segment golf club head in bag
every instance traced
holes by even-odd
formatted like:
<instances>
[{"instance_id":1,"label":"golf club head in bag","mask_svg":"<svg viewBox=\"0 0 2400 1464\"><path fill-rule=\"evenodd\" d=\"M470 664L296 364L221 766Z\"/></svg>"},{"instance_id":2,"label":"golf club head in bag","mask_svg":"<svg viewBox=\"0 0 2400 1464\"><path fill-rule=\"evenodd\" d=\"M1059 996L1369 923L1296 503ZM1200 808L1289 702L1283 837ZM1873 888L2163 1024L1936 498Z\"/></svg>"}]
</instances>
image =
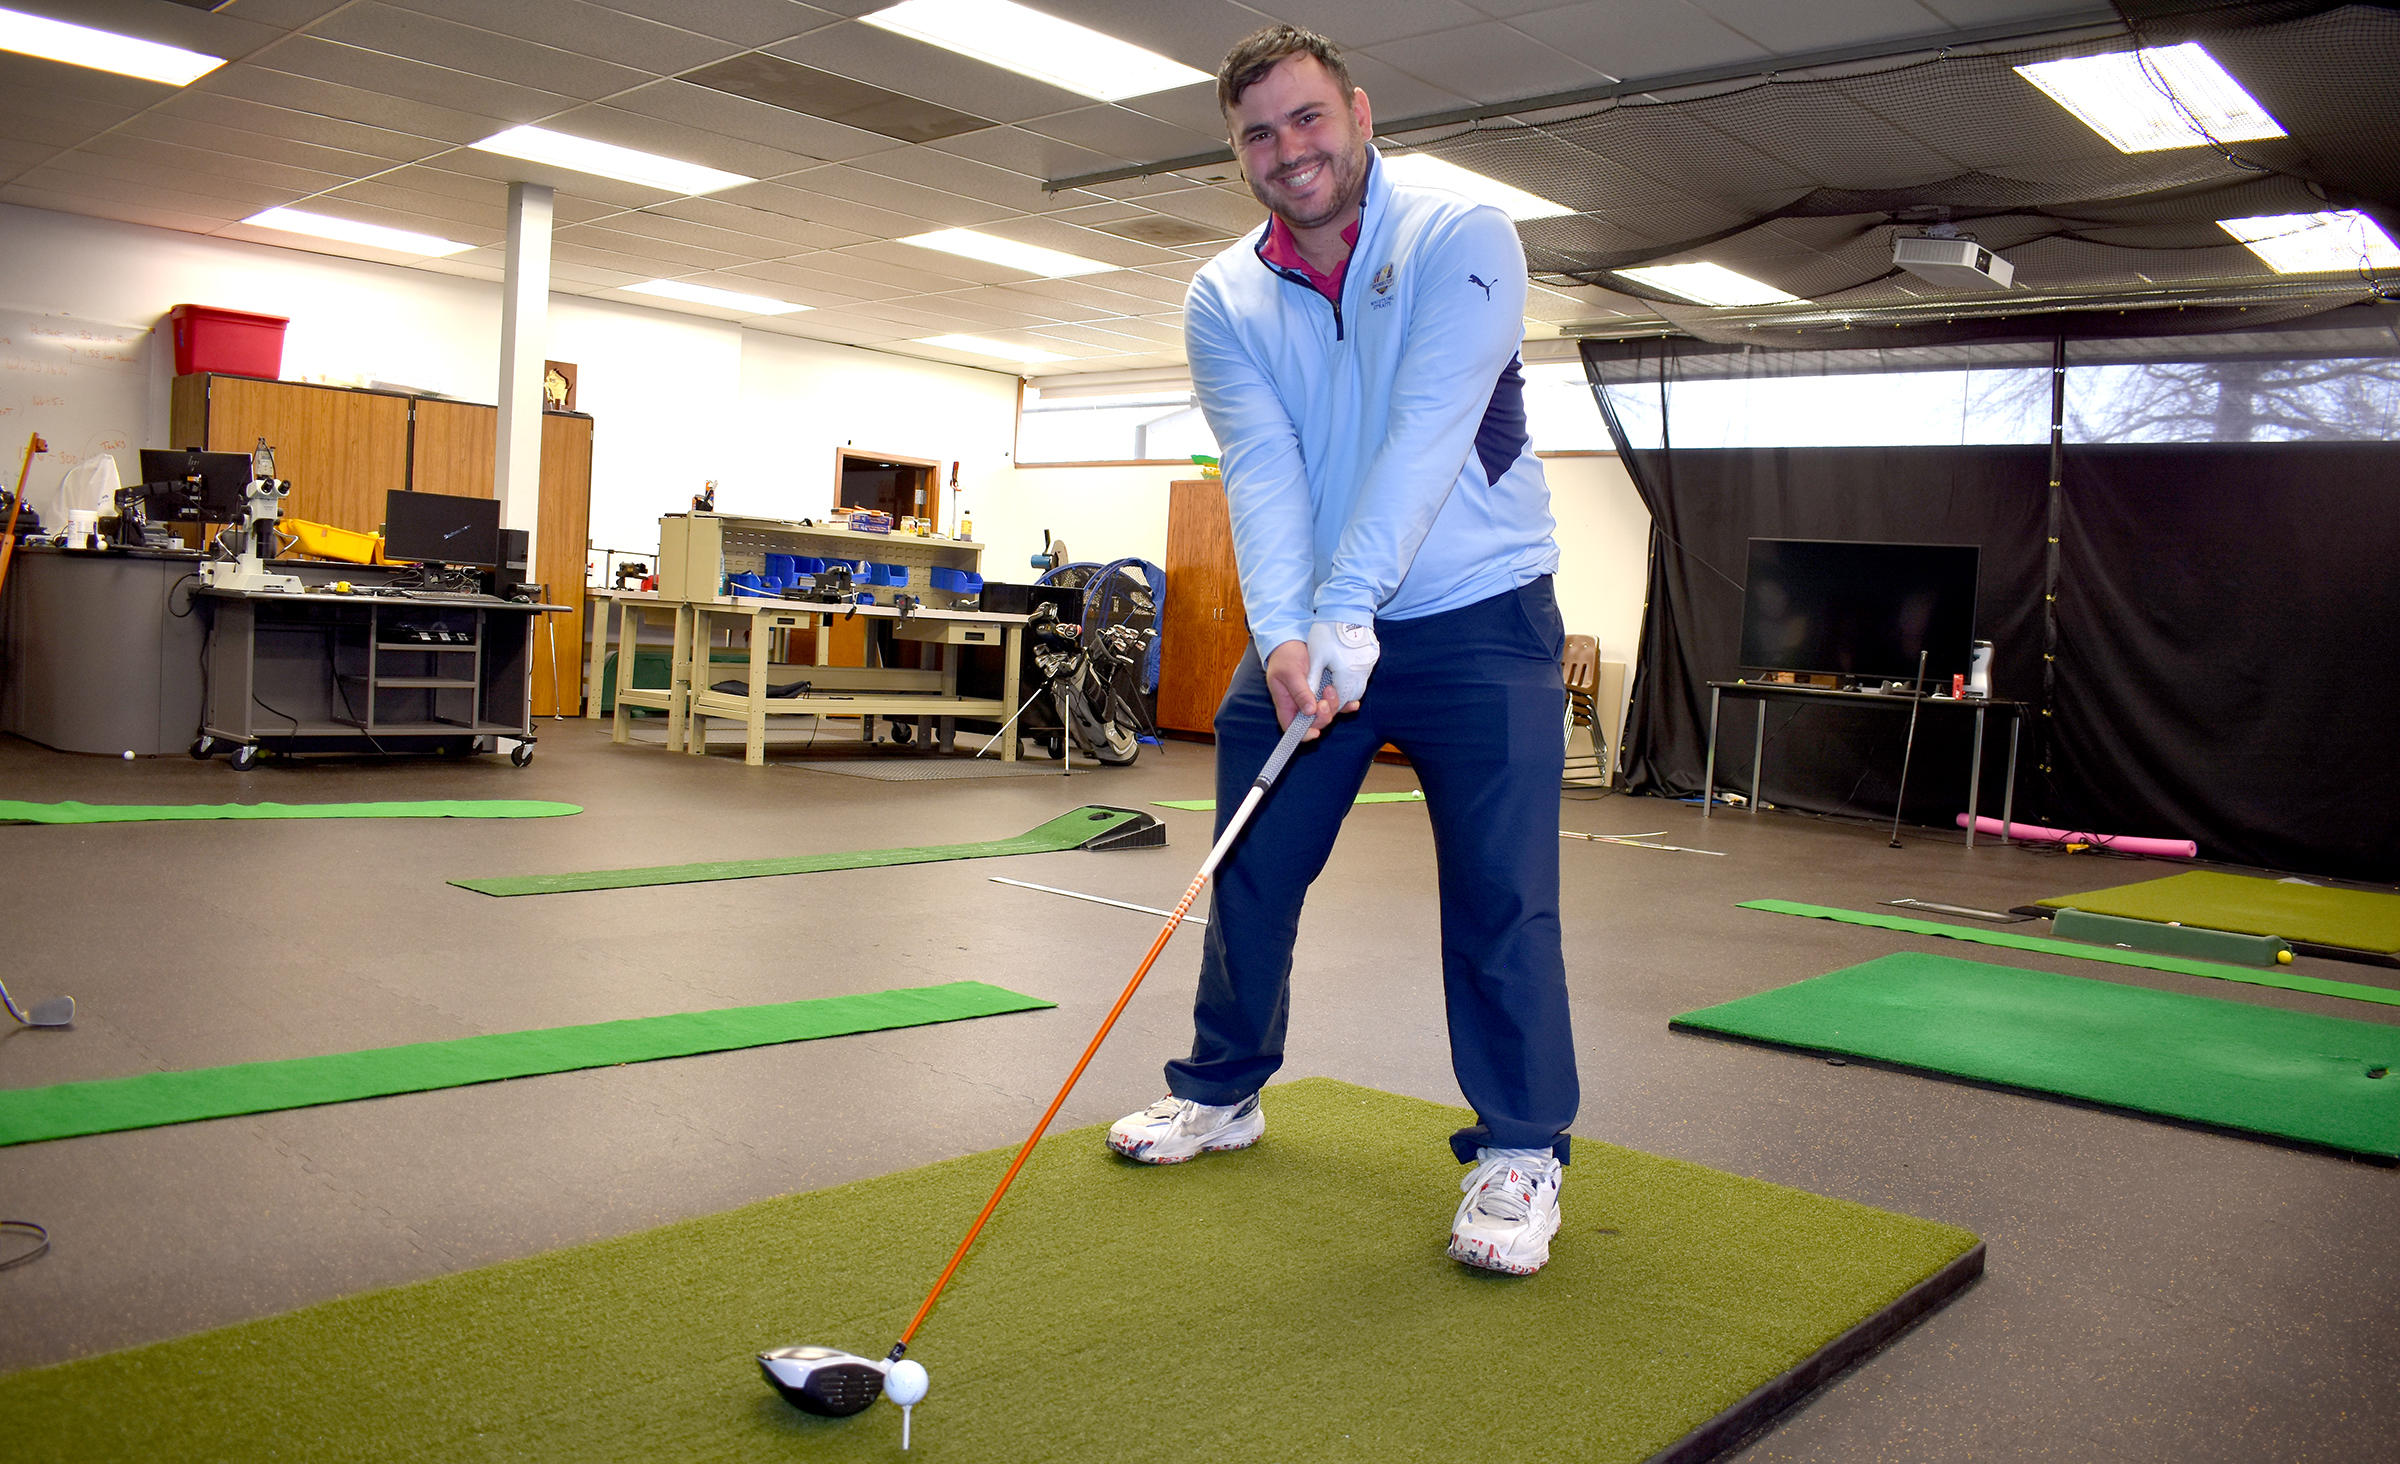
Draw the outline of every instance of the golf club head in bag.
<instances>
[{"instance_id":1,"label":"golf club head in bag","mask_svg":"<svg viewBox=\"0 0 2400 1464\"><path fill-rule=\"evenodd\" d=\"M791 1405L807 1413L827 1417L849 1417L867 1409L882 1395L888 1363L812 1344L781 1347L756 1355L767 1382Z\"/></svg>"}]
</instances>

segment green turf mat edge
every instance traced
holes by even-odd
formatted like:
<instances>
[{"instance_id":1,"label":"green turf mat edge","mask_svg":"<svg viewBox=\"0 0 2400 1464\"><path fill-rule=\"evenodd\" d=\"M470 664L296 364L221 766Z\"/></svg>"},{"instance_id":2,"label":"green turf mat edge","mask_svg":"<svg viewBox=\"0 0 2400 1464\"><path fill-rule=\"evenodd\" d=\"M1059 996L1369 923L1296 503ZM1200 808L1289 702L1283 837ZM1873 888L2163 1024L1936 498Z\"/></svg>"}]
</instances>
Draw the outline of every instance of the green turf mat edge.
<instances>
[{"instance_id":1,"label":"green turf mat edge","mask_svg":"<svg viewBox=\"0 0 2400 1464\"><path fill-rule=\"evenodd\" d=\"M2374 1076L2400 1067L2400 1027L1906 950L1674 1017L1670 1029L1741 1039L1808 1053L1833 1053L1919 1071L2388 1161L2400 1158L2400 1086Z\"/></svg>"},{"instance_id":2,"label":"green turf mat edge","mask_svg":"<svg viewBox=\"0 0 2400 1464\"><path fill-rule=\"evenodd\" d=\"M2400 991L2275 971L2256 970L2189 959L2099 946L2049 937L2038 937L1774 899L1739 902L1737 907L1971 942L1979 944L2100 961L2108 963L2396 1006L2400 1006Z\"/></svg>"},{"instance_id":3,"label":"green turf mat edge","mask_svg":"<svg viewBox=\"0 0 2400 1464\"><path fill-rule=\"evenodd\" d=\"M1422 803L1425 797L1421 791L1364 793L1354 799L1354 805L1388 803ZM1186 811L1214 811L1218 805L1214 799L1155 801L1150 806Z\"/></svg>"},{"instance_id":4,"label":"green turf mat edge","mask_svg":"<svg viewBox=\"0 0 2400 1464\"><path fill-rule=\"evenodd\" d=\"M2344 950L2387 956L2400 954L2400 895L2288 882L2200 869L2104 889L2042 899L2035 903L2046 908L2074 908L2093 913L2284 938Z\"/></svg>"},{"instance_id":5,"label":"green turf mat edge","mask_svg":"<svg viewBox=\"0 0 2400 1464\"><path fill-rule=\"evenodd\" d=\"M630 888L754 878L978 858L1065 851L1144 816L1127 810L1086 805L1012 838L983 842L838 852L767 859L712 862L561 874L451 880L450 884L479 893L503 897Z\"/></svg>"},{"instance_id":6,"label":"green turf mat edge","mask_svg":"<svg viewBox=\"0 0 2400 1464\"><path fill-rule=\"evenodd\" d=\"M574 815L584 810L576 804L541 800L430 800L288 805L277 803L197 805L96 805L77 802L43 803L0 799L0 824L87 824L143 821L262 820L432 817L483 819L541 818Z\"/></svg>"},{"instance_id":7,"label":"green turf mat edge","mask_svg":"<svg viewBox=\"0 0 2400 1464\"><path fill-rule=\"evenodd\" d=\"M961 981L940 985L417 1043L377 1049L0 1091L0 1147L533 1076L1049 1008L1056 1004L979 982Z\"/></svg>"}]
</instances>

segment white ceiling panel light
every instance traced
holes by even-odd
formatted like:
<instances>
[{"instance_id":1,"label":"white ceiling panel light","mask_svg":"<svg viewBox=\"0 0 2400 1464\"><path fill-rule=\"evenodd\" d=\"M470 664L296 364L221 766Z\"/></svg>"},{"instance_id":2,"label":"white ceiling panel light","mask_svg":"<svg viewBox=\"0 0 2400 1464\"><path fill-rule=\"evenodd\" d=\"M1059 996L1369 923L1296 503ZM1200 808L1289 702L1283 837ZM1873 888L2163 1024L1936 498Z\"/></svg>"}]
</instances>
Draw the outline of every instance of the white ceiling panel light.
<instances>
[{"instance_id":1,"label":"white ceiling panel light","mask_svg":"<svg viewBox=\"0 0 2400 1464\"><path fill-rule=\"evenodd\" d=\"M2278 273L2310 273L2359 270L2363 268L2400 269L2400 248L2376 222L2360 212L2347 210L2305 214L2221 220L2218 225L2240 241Z\"/></svg>"},{"instance_id":2,"label":"white ceiling panel light","mask_svg":"<svg viewBox=\"0 0 2400 1464\"><path fill-rule=\"evenodd\" d=\"M1516 221L1565 216L1575 211L1565 206L1425 153L1410 153L1384 157L1383 163L1394 180L1411 185L1438 188L1459 194L1476 203L1498 207Z\"/></svg>"},{"instance_id":3,"label":"white ceiling panel light","mask_svg":"<svg viewBox=\"0 0 2400 1464\"><path fill-rule=\"evenodd\" d=\"M1065 278L1111 271L1120 267L967 229L955 228L900 238L896 242L986 262L1047 278Z\"/></svg>"},{"instance_id":4,"label":"white ceiling panel light","mask_svg":"<svg viewBox=\"0 0 2400 1464\"><path fill-rule=\"evenodd\" d=\"M471 145L477 150L537 162L683 195L701 195L756 181L751 177L530 125L512 127Z\"/></svg>"},{"instance_id":5,"label":"white ceiling panel light","mask_svg":"<svg viewBox=\"0 0 2400 1464\"><path fill-rule=\"evenodd\" d=\"M1097 31L1006 0L904 0L900 4L859 17L861 21L1100 101L1114 101L1212 80L1211 75Z\"/></svg>"},{"instance_id":6,"label":"white ceiling panel light","mask_svg":"<svg viewBox=\"0 0 2400 1464\"><path fill-rule=\"evenodd\" d=\"M1064 355L1029 347L1018 346L966 334L949 334L915 339L917 343L969 354L1030 364L1059 361L1071 358Z\"/></svg>"},{"instance_id":7,"label":"white ceiling panel light","mask_svg":"<svg viewBox=\"0 0 2400 1464\"><path fill-rule=\"evenodd\" d=\"M1618 275L1707 307L1731 307L1802 303L1798 297L1715 264L1705 262L1649 266L1613 271Z\"/></svg>"},{"instance_id":8,"label":"white ceiling panel light","mask_svg":"<svg viewBox=\"0 0 2400 1464\"><path fill-rule=\"evenodd\" d=\"M626 292L696 303L758 316L784 315L808 310L813 307L773 298L727 290L670 279L655 279L646 282L618 287Z\"/></svg>"},{"instance_id":9,"label":"white ceiling panel light","mask_svg":"<svg viewBox=\"0 0 2400 1464\"><path fill-rule=\"evenodd\" d=\"M278 207L261 211L242 220L247 225L359 244L421 257L441 257L465 252L477 246L430 235L291 208Z\"/></svg>"},{"instance_id":10,"label":"white ceiling panel light","mask_svg":"<svg viewBox=\"0 0 2400 1464\"><path fill-rule=\"evenodd\" d=\"M2199 43L2189 41L2180 45L2022 65L2014 69L2121 151L2133 153L2282 137L2286 131Z\"/></svg>"},{"instance_id":11,"label":"white ceiling panel light","mask_svg":"<svg viewBox=\"0 0 2400 1464\"><path fill-rule=\"evenodd\" d=\"M11 10L0 10L0 49L181 87L223 65L224 58Z\"/></svg>"}]
</instances>

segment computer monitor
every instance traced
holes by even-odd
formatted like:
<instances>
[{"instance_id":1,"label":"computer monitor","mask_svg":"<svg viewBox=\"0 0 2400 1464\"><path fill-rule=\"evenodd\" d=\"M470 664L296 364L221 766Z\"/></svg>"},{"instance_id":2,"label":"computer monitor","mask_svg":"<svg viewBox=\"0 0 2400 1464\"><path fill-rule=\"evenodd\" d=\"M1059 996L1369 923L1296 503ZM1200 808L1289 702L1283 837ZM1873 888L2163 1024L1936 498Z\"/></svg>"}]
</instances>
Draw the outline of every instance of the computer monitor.
<instances>
[{"instance_id":1,"label":"computer monitor","mask_svg":"<svg viewBox=\"0 0 2400 1464\"><path fill-rule=\"evenodd\" d=\"M1923 652L1926 676L1943 680L1970 670L1979 563L1978 546L1753 538L1750 542L1739 665L1748 669L1833 674L1845 679L1915 679Z\"/></svg>"},{"instance_id":2,"label":"computer monitor","mask_svg":"<svg viewBox=\"0 0 2400 1464\"><path fill-rule=\"evenodd\" d=\"M500 505L498 500L405 490L387 490L383 553L386 560L490 568L500 563Z\"/></svg>"},{"instance_id":3,"label":"computer monitor","mask_svg":"<svg viewBox=\"0 0 2400 1464\"><path fill-rule=\"evenodd\" d=\"M144 498L143 517L150 522L182 521L226 524L242 522L253 465L249 454L192 450L141 449L139 453ZM197 486L190 481L195 472L199 478Z\"/></svg>"}]
</instances>

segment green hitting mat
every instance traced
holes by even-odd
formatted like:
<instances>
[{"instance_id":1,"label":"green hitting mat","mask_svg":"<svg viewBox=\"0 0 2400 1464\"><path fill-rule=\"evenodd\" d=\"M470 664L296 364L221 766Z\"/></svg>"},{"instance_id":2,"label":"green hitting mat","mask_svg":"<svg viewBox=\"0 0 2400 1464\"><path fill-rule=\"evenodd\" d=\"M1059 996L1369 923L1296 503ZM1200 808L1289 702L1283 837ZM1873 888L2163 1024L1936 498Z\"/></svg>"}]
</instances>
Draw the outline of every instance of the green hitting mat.
<instances>
[{"instance_id":1,"label":"green hitting mat","mask_svg":"<svg viewBox=\"0 0 2400 1464\"><path fill-rule=\"evenodd\" d=\"M276 803L201 805L93 805L76 802L40 803L0 799L0 824L85 824L122 822L251 819L461 818L507 819L552 817L579 814L583 808L569 803L531 800L441 800L289 805Z\"/></svg>"},{"instance_id":2,"label":"green hitting mat","mask_svg":"<svg viewBox=\"0 0 2400 1464\"><path fill-rule=\"evenodd\" d=\"M302 1107L524 1077L1048 1008L1056 1004L977 982L961 981L943 985L426 1042L370 1050L0 1091L0 1146Z\"/></svg>"},{"instance_id":3,"label":"green hitting mat","mask_svg":"<svg viewBox=\"0 0 2400 1464\"><path fill-rule=\"evenodd\" d=\"M2298 884L2206 871L2194 871L2113 888L2042 899L2038 905L2165 923L2170 922L2389 955L2400 954L2400 895Z\"/></svg>"},{"instance_id":4,"label":"green hitting mat","mask_svg":"<svg viewBox=\"0 0 2400 1464\"><path fill-rule=\"evenodd\" d=\"M548 894L741 879L1061 851L1087 847L1108 848L1164 845L1164 832L1149 815L1132 810L1092 805L1074 810L1014 838L985 842L841 852L778 858L674 865L563 874L453 880L452 885L493 896Z\"/></svg>"},{"instance_id":5,"label":"green hitting mat","mask_svg":"<svg viewBox=\"0 0 2400 1464\"><path fill-rule=\"evenodd\" d=\"M2049 937L2035 936L1773 899L1740 902L1738 908L1800 916L2007 948L2337 997L2400 1006L2400 990L2293 974L2281 968L2258 970L2167 955L2142 952Z\"/></svg>"},{"instance_id":6,"label":"green hitting mat","mask_svg":"<svg viewBox=\"0 0 2400 1464\"><path fill-rule=\"evenodd\" d=\"M1461 1111L1321 1078L1269 1089L1267 1138L1255 1148L1173 1167L1136 1166L1107 1152L1099 1126L1050 1137L1036 1153L910 1351L931 1373L906 1456L892 1404L838 1421L799 1414L766 1387L753 1356L804 1341L882 1357L1013 1155L1013 1147L0 1380L0 1431L12 1458L179 1460L944 1461L1452 1461L1460 1457L1632 1461L1705 1459L1979 1275L1984 1248L1968 1231L1593 1142L1577 1143L1549 1268L1525 1280L1462 1268L1442 1253L1462 1171L1445 1145Z\"/></svg>"},{"instance_id":7,"label":"green hitting mat","mask_svg":"<svg viewBox=\"0 0 2400 1464\"><path fill-rule=\"evenodd\" d=\"M1354 798L1354 805L1386 803L1421 803L1425 801L1422 791L1363 793ZM1156 801L1150 806L1186 811L1214 811L1218 805L1214 799Z\"/></svg>"},{"instance_id":8,"label":"green hitting mat","mask_svg":"<svg viewBox=\"0 0 2400 1464\"><path fill-rule=\"evenodd\" d=\"M2400 1028L1906 951L1736 1001L1681 1014L1670 1026L1821 1052L1832 1052L2385 1158L2400 1156Z\"/></svg>"}]
</instances>

